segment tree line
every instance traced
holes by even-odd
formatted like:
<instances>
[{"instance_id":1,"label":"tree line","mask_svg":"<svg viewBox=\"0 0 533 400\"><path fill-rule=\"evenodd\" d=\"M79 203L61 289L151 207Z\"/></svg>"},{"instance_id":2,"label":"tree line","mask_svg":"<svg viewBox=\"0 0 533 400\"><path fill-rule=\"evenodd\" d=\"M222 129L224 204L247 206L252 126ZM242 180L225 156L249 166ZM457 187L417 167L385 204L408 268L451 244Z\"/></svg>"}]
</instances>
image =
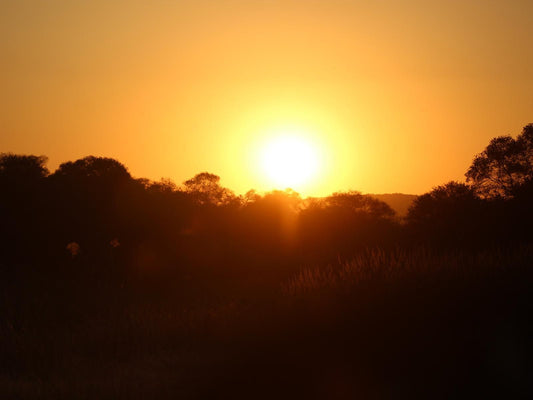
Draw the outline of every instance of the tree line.
<instances>
[{"instance_id":1,"label":"tree line","mask_svg":"<svg viewBox=\"0 0 533 400\"><path fill-rule=\"evenodd\" d=\"M294 190L276 191L260 194L252 190L244 195L237 195L221 185L218 175L202 172L178 186L170 180L155 181L133 178L125 166L115 159L91 156L61 164L54 172L48 171L46 156L0 154L0 267L6 275L18 275L21 270L49 274L78 271L125 284L130 281L168 280L170 276L179 280L204 276L229 277L240 274L269 275L285 266L328 262L340 258L349 258L365 247L419 246L475 248L531 241L533 217L533 124L528 124L517 137L503 136L492 139L484 151L476 155L466 174L466 183L450 182L416 198L405 218L400 218L386 203L355 191L339 192L324 198L302 198Z\"/></svg>"}]
</instances>

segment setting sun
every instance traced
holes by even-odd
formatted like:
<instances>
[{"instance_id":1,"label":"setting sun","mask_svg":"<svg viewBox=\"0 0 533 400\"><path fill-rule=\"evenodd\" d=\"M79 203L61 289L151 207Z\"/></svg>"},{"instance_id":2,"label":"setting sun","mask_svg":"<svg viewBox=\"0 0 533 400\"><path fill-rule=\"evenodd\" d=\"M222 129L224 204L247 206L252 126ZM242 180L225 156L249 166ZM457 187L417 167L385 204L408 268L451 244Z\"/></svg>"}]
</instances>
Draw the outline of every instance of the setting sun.
<instances>
[{"instance_id":1,"label":"setting sun","mask_svg":"<svg viewBox=\"0 0 533 400\"><path fill-rule=\"evenodd\" d=\"M533 0L89 0L0 0L0 398L25 400L62 398L247 399L467 398L533 398L532 358L533 234Z\"/></svg>"},{"instance_id":2,"label":"setting sun","mask_svg":"<svg viewBox=\"0 0 533 400\"><path fill-rule=\"evenodd\" d=\"M280 188L294 188L303 185L312 179L316 174L319 168L319 157L317 151L311 142L301 137L289 134L285 134L274 138L267 144L262 151L260 162L264 173L272 183Z\"/></svg>"}]
</instances>

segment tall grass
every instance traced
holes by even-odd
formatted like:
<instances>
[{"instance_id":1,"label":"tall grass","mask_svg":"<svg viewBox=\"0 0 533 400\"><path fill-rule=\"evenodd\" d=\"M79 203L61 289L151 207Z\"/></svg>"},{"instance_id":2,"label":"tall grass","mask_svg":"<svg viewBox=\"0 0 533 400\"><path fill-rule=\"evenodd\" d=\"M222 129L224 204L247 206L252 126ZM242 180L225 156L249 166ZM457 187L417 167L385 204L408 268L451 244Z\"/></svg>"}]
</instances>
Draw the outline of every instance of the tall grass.
<instances>
[{"instance_id":1,"label":"tall grass","mask_svg":"<svg viewBox=\"0 0 533 400\"><path fill-rule=\"evenodd\" d=\"M355 257L327 265L304 268L282 283L274 284L283 291L264 291L265 282L247 280L236 286L249 285L248 291L226 289L223 296L205 296L203 289L183 298L170 294L150 300L141 296L125 297L122 303L104 301L90 308L67 295L51 301L46 293L28 292L31 302L21 307L6 297L0 304L6 310L0 319L0 399L108 399L313 398L437 398L442 387L452 394L440 398L466 398L464 387L467 375L469 389L478 391L478 384L495 376L503 382L499 393L516 395L528 392L522 337L528 337L533 260L533 244L510 248L497 248L475 252L439 251L423 248L385 250L378 248L364 250ZM70 319L58 318L59 304L74 301L64 312ZM212 283L223 287L229 283L216 280ZM82 314L77 318L70 318L71 313ZM483 393L491 393L492 389L487 386Z\"/></svg>"},{"instance_id":2,"label":"tall grass","mask_svg":"<svg viewBox=\"0 0 533 400\"><path fill-rule=\"evenodd\" d=\"M286 282L282 283L282 292L289 296L296 296L321 291L338 291L349 290L359 285L371 282L393 281L398 282L404 279L411 278L420 279L438 276L465 277L473 278L490 276L506 270L518 270L533 266L533 244L516 246L516 248L497 248L475 252L453 251L438 251L425 247L420 247L412 249L396 248L392 250L386 250L379 248L372 248L363 250L356 256L349 260L338 259L336 263L323 266L307 267L302 269Z\"/></svg>"}]
</instances>

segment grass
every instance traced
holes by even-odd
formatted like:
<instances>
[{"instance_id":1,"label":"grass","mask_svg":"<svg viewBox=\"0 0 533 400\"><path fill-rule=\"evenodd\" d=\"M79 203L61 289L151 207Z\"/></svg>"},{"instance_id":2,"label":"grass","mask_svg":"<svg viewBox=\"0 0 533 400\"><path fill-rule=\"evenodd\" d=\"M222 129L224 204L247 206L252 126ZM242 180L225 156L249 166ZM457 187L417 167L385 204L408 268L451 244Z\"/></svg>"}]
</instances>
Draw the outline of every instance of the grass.
<instances>
[{"instance_id":1,"label":"grass","mask_svg":"<svg viewBox=\"0 0 533 400\"><path fill-rule=\"evenodd\" d=\"M329 265L304 268L267 292L258 281L246 291L232 289L231 282L214 296L201 292L183 299L170 292L162 294L155 300L133 293L122 296L112 291L95 293L95 301L89 305L73 302L68 292L28 292L22 304L17 291L4 292L2 319L0 325L0 398L5 399L158 399L275 398L338 399L365 398L391 399L402 398L467 398L498 395L515 399L532 394L529 339L531 335L533 246L520 246L512 249L493 249L472 253L423 249L367 249L354 258Z\"/></svg>"},{"instance_id":2,"label":"grass","mask_svg":"<svg viewBox=\"0 0 533 400\"><path fill-rule=\"evenodd\" d=\"M366 283L382 281L397 282L410 278L421 279L428 279L435 276L475 279L477 276L481 279L511 270L519 273L529 268L533 263L533 245L523 245L511 249L505 248L480 251L476 252L444 251L436 251L423 247L408 250L400 248L389 250L377 248L366 249L348 261L339 259L337 263L319 267L310 267L304 268L282 285L283 294L290 296L297 296L325 290L334 291L345 291Z\"/></svg>"}]
</instances>

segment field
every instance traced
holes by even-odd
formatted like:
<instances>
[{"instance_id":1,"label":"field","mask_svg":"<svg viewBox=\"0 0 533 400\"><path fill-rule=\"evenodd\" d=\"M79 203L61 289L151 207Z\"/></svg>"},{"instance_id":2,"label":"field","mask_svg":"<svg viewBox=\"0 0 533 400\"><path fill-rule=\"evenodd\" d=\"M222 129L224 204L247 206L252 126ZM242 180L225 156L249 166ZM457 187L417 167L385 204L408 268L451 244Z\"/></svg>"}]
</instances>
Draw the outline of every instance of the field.
<instances>
[{"instance_id":1,"label":"field","mask_svg":"<svg viewBox=\"0 0 533 400\"><path fill-rule=\"evenodd\" d=\"M241 398L320 398L342 399L361 398L477 398L491 396L524 398L531 394L532 274L533 246L519 247L478 252L431 251L427 248L384 250L375 248L364 251L353 259L322 266L302 266L290 276L269 284L244 282L237 279L211 282L208 288L181 293L170 290L151 291L144 287L118 289L93 282L27 282L15 291L5 290L2 300L1 342L0 390L2 398L48 399Z\"/></svg>"}]
</instances>

